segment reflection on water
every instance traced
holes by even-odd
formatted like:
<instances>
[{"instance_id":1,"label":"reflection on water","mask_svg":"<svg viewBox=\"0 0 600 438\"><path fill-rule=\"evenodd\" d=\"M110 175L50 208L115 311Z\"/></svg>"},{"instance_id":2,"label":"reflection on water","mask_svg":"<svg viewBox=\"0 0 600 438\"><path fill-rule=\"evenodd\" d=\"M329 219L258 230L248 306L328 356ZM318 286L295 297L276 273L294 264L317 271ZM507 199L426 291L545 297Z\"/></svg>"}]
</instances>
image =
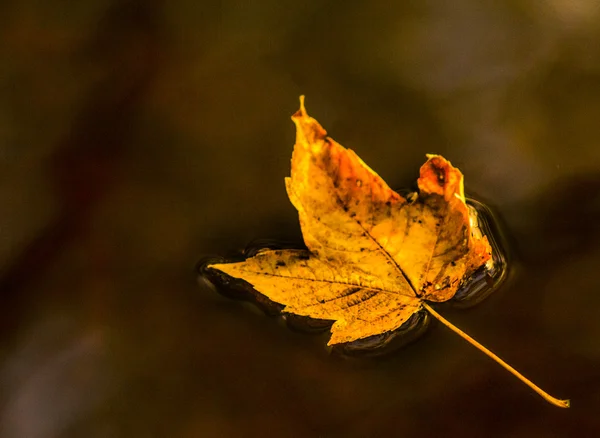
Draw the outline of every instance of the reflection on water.
<instances>
[{"instance_id":1,"label":"reflection on water","mask_svg":"<svg viewBox=\"0 0 600 438\"><path fill-rule=\"evenodd\" d=\"M322 332L330 329L333 321L315 319L305 316L296 315L283 312L284 306L273 301L253 288L250 284L241 279L231 277L220 271L208 268L210 264L238 262L256 255L264 250L283 249L295 249L292 243L284 243L271 239L252 241L241 254L229 258L217 257L207 257L198 262L199 281L204 285L210 284L212 289L230 298L249 301L256 305L268 315L280 315L290 328L306 332ZM481 302L500 286L507 276L508 264L500 229L490 209L480 202L468 198L469 217L474 237L486 236L492 248L492 258L470 276L462 280L456 294L449 302L458 307L471 307ZM345 356L383 356L395 351L420 337L425 331L429 322L429 316L425 310L420 310L396 330L372 336L349 343L333 346L332 351ZM406 190L399 191L406 196Z\"/></svg>"},{"instance_id":2,"label":"reflection on water","mask_svg":"<svg viewBox=\"0 0 600 438\"><path fill-rule=\"evenodd\" d=\"M463 280L460 288L450 302L462 307L470 307L479 303L500 287L508 275L508 261L505 242L499 221L490 208L475 199L467 198L467 204L469 208L471 226L474 234L486 236L492 248L492 257L486 265L476 271L468 278Z\"/></svg>"}]
</instances>

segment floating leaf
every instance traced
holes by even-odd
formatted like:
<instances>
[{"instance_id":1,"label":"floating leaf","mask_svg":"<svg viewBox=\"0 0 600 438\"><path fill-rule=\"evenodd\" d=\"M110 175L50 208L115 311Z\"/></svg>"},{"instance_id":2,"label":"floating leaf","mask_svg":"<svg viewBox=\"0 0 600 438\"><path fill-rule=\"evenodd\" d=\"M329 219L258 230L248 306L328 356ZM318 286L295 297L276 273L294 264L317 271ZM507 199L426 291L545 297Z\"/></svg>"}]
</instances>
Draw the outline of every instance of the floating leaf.
<instances>
[{"instance_id":1,"label":"floating leaf","mask_svg":"<svg viewBox=\"0 0 600 438\"><path fill-rule=\"evenodd\" d=\"M425 164L421 167L417 193L404 197L394 191L352 151L345 148L330 138L316 120L308 116L301 97L301 108L291 117L298 129L292 160L291 177L286 178L287 194L298 212L303 235L307 250L283 249L264 250L242 262L213 264L208 267L219 270L230 276L244 280L269 299L284 306L284 312L316 319L334 321L328 345L348 343L396 330L423 308L452 330L494 359L550 402L568 408L569 402L548 395L486 348L446 320L430 306L427 302L443 302L453 298L463 281L492 259L492 250L487 238L471 225L469 210L465 201L462 173L447 160L438 155L428 155Z\"/></svg>"}]
</instances>

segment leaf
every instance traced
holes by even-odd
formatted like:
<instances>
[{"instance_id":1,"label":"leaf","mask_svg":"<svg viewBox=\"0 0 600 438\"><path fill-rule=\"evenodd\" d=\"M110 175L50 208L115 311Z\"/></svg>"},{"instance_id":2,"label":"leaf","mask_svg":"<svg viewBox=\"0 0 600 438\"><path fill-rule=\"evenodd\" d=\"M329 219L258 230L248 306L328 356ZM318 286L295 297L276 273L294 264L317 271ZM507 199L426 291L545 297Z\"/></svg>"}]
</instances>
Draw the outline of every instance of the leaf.
<instances>
[{"instance_id":1,"label":"leaf","mask_svg":"<svg viewBox=\"0 0 600 438\"><path fill-rule=\"evenodd\" d=\"M444 302L453 297L463 281L491 259L491 248L486 237L472 231L464 195L463 174L440 155L427 155L427 162L421 167L418 182L418 194L405 198L395 192L351 150L345 148L330 138L318 122L307 114L302 96L301 107L292 117L297 129L296 143L292 157L291 177L286 178L287 193L298 214L307 250L266 250L242 262L208 266L245 281L270 299L285 306L284 311L303 316L334 321L328 345L345 343L396 330L416 312L425 309L450 328L488 354L492 353L439 315L427 302ZM496 356L502 365L514 374L515 370Z\"/></svg>"},{"instance_id":2,"label":"leaf","mask_svg":"<svg viewBox=\"0 0 600 438\"><path fill-rule=\"evenodd\" d=\"M422 301L445 301L453 297L462 280L490 259L491 249L487 239L471 236L469 214L464 198L462 173L441 156L431 155L421 169L419 181L419 196L409 201L395 192L352 151L344 148L329 137L316 120L308 116L303 105L293 118L298 130L292 161L291 177L286 179L287 192L298 213L307 250L275 250L265 251L241 263L212 265L235 278L242 278L272 300L285 305L285 311L314 318L335 320L329 345L348 342L397 329L413 314L422 308Z\"/></svg>"}]
</instances>

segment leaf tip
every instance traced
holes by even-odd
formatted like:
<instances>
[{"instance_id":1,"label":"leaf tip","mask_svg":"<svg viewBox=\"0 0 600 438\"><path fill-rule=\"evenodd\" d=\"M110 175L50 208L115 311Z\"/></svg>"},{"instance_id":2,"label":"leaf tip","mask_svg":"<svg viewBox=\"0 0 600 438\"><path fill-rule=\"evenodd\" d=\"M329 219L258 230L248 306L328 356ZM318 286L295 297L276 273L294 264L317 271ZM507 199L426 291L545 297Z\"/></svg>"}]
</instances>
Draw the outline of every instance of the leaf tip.
<instances>
[{"instance_id":1,"label":"leaf tip","mask_svg":"<svg viewBox=\"0 0 600 438\"><path fill-rule=\"evenodd\" d=\"M311 144L326 137L327 132L323 128L317 121L308 115L305 106L305 96L301 95L299 98L300 102L300 108L293 114L291 118L297 128L297 133L296 144Z\"/></svg>"},{"instance_id":2,"label":"leaf tip","mask_svg":"<svg viewBox=\"0 0 600 438\"><path fill-rule=\"evenodd\" d=\"M307 114L305 106L305 95L300 95L299 98L300 103L300 107L292 116L292 120L295 122L308 116L307 115Z\"/></svg>"},{"instance_id":3,"label":"leaf tip","mask_svg":"<svg viewBox=\"0 0 600 438\"><path fill-rule=\"evenodd\" d=\"M433 154L426 154L428 160L421 168L418 183L419 188L422 192L444 196L448 202L455 194L463 202L465 201L464 194L463 174L441 155Z\"/></svg>"}]
</instances>

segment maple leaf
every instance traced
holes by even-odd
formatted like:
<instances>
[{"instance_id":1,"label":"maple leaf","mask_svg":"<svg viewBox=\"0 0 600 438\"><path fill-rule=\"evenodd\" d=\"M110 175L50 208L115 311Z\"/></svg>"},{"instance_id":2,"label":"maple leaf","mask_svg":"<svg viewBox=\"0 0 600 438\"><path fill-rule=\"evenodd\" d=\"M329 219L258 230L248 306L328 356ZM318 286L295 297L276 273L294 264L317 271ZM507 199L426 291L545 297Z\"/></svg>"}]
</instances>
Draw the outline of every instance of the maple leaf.
<instances>
[{"instance_id":1,"label":"maple leaf","mask_svg":"<svg viewBox=\"0 0 600 438\"><path fill-rule=\"evenodd\" d=\"M407 199L395 192L351 150L345 148L330 138L320 124L307 114L302 95L300 109L291 117L298 129L292 159L291 177L286 178L286 189L291 202L298 211L304 241L308 250L265 250L242 262L209 265L231 276L244 280L269 299L285 306L284 312L333 321L329 345L351 342L398 329L416 312L425 309L444 324L497 361L549 401L559 406L568 407L568 401L556 399L544 392L486 348L446 320L426 302L445 302L453 297L463 281L490 260L492 250L486 237L472 231L464 195L463 174L440 155L427 155L427 162L421 167L417 193Z\"/></svg>"}]
</instances>

